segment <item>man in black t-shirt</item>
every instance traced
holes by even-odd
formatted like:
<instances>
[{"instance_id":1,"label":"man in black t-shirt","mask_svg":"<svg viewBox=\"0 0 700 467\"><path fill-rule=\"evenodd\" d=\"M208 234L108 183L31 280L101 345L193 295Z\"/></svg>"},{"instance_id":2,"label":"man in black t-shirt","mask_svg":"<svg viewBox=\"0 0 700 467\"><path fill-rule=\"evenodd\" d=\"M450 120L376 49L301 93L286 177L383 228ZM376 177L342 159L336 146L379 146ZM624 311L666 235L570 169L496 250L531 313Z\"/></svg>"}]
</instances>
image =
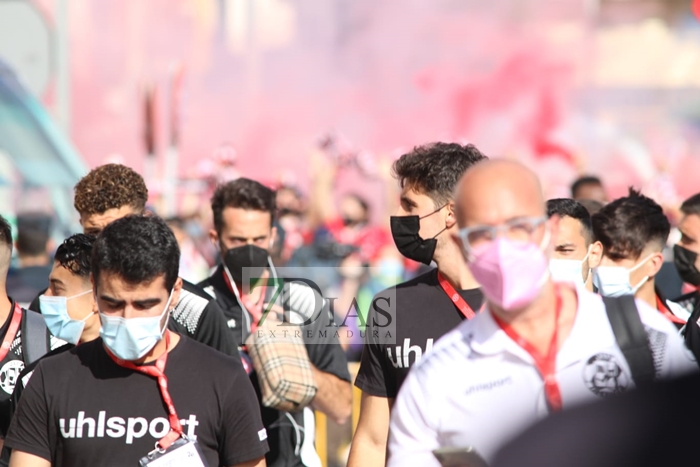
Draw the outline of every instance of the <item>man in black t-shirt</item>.
<instances>
[{"instance_id":1,"label":"man in black t-shirt","mask_svg":"<svg viewBox=\"0 0 700 467\"><path fill-rule=\"evenodd\" d=\"M143 215L148 197L148 190L142 177L132 169L120 164L106 164L92 170L75 185L74 206L80 216L80 223L85 233L96 235L110 222L130 214ZM172 318L168 325L172 331L189 336L195 340L233 357L238 357L238 352L235 344L226 329L223 313L215 301L200 288L193 284L183 280L183 290L173 312ZM41 311L38 296L30 306L32 310Z\"/></svg>"},{"instance_id":2,"label":"man in black t-shirt","mask_svg":"<svg viewBox=\"0 0 700 467\"><path fill-rule=\"evenodd\" d=\"M270 302L279 305L292 319L297 318L311 323L301 328L314 379L318 389L310 405L341 424L350 416L352 395L346 357L333 333L335 329L328 303L317 291L302 281L284 282L282 287L251 287L243 281L247 271L251 278L269 279L272 283L279 280L269 257L269 250L276 238L276 230L273 226L275 203L275 193L256 181L241 178L218 187L212 199L212 206L215 229L211 233L212 242L222 251L222 262L212 276L200 285L215 297L225 312L231 334L241 347L260 320L262 311ZM285 412L261 405L263 421L268 431L270 448L267 458L267 465L277 467L306 466L321 465L314 447L314 416L308 407L297 413ZM252 373L254 386L258 384L257 374ZM282 292L275 298L276 289ZM295 371L294 367L287 364L287 368Z\"/></svg>"},{"instance_id":3,"label":"man in black t-shirt","mask_svg":"<svg viewBox=\"0 0 700 467\"><path fill-rule=\"evenodd\" d=\"M100 338L41 361L35 370L20 402L6 440L7 446L12 449L11 466L23 467L135 466L158 445L170 456L198 456L210 466L265 466L264 455L267 450L266 435L255 402L255 395L239 360L224 355L167 329L166 323L183 286L178 274L179 250L174 235L163 221L156 217L129 216L113 222L102 231L93 248L91 264L93 290L101 323Z\"/></svg>"},{"instance_id":4,"label":"man in black t-shirt","mask_svg":"<svg viewBox=\"0 0 700 467\"><path fill-rule=\"evenodd\" d=\"M468 168L486 158L472 145L463 146L456 144L437 143L416 148L394 163L393 170L402 188L399 211L391 220L392 235L399 251L408 258L427 264L435 262L437 268L414 279L381 292L373 300L368 315L362 359L355 385L362 390L361 414L350 452L349 467L384 466L391 406L408 372L435 343L440 337L480 310L483 296L463 259L459 246L454 241L451 234L457 231L453 195L458 180Z\"/></svg>"},{"instance_id":5,"label":"man in black t-shirt","mask_svg":"<svg viewBox=\"0 0 700 467\"><path fill-rule=\"evenodd\" d=\"M9 297L6 288L6 280L12 256L12 240L10 224L0 215L0 342L7 343L7 348L3 345L0 349L0 433L4 433L9 425L10 421L9 411L10 399L20 374L26 365L31 363L46 353L52 347L60 346L63 342L51 337L43 321L40 317L30 315L27 311L20 308L16 301Z\"/></svg>"}]
</instances>

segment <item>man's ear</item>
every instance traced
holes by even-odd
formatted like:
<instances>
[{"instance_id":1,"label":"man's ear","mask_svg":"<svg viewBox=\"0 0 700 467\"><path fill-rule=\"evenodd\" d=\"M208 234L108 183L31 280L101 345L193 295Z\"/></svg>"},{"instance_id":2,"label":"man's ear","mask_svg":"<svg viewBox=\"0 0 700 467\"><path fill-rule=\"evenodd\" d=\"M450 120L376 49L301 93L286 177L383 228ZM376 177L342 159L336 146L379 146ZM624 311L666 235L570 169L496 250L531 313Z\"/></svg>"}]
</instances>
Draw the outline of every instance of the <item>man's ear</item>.
<instances>
[{"instance_id":1,"label":"man's ear","mask_svg":"<svg viewBox=\"0 0 700 467\"><path fill-rule=\"evenodd\" d=\"M169 305L171 310L174 309L179 300L183 284L182 278L178 277L175 283L173 288L172 297Z\"/></svg>"},{"instance_id":2,"label":"man's ear","mask_svg":"<svg viewBox=\"0 0 700 467\"><path fill-rule=\"evenodd\" d=\"M272 250L273 247L276 243L278 239L277 236L278 231L276 226L273 226L271 229L270 241L268 250Z\"/></svg>"},{"instance_id":3,"label":"man's ear","mask_svg":"<svg viewBox=\"0 0 700 467\"><path fill-rule=\"evenodd\" d=\"M446 204L447 210L447 215L445 219L445 226L447 230L452 229L457 223L456 213L455 208L455 202L451 200Z\"/></svg>"},{"instance_id":4,"label":"man's ear","mask_svg":"<svg viewBox=\"0 0 700 467\"><path fill-rule=\"evenodd\" d=\"M209 238L213 245L218 248L220 247L219 236L215 229L211 229L209 232Z\"/></svg>"},{"instance_id":5,"label":"man's ear","mask_svg":"<svg viewBox=\"0 0 700 467\"><path fill-rule=\"evenodd\" d=\"M601 242L596 241L591 244L588 259L589 268L593 269L599 266L601 262L603 254L603 247Z\"/></svg>"},{"instance_id":6,"label":"man's ear","mask_svg":"<svg viewBox=\"0 0 700 467\"><path fill-rule=\"evenodd\" d=\"M90 283L92 287L93 293L93 307L92 311L95 313L99 313L99 309L97 303L97 294L94 276L92 275L94 274L90 273Z\"/></svg>"},{"instance_id":7,"label":"man's ear","mask_svg":"<svg viewBox=\"0 0 700 467\"><path fill-rule=\"evenodd\" d=\"M655 277L658 273L663 265L664 261L663 253L658 252L653 254L653 255L648 261L646 267L647 275L651 278Z\"/></svg>"}]
</instances>

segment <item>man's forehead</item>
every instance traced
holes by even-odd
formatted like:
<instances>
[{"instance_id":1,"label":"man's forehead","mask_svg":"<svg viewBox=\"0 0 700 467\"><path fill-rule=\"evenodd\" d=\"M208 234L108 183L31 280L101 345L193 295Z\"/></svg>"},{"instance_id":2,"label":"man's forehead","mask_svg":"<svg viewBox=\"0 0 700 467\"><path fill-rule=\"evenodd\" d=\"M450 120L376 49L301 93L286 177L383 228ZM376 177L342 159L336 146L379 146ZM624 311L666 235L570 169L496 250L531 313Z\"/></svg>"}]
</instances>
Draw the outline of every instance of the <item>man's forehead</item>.
<instances>
[{"instance_id":1,"label":"man's forehead","mask_svg":"<svg viewBox=\"0 0 700 467\"><path fill-rule=\"evenodd\" d=\"M586 238L584 234L584 226L579 220L568 216L564 216L560 218L559 227L559 232L556 241L557 244L569 243L584 244L586 243Z\"/></svg>"},{"instance_id":2,"label":"man's forehead","mask_svg":"<svg viewBox=\"0 0 700 467\"><path fill-rule=\"evenodd\" d=\"M165 287L165 276L161 275L148 281L143 281L136 283L129 282L117 274L108 272L102 272L99 276L96 287L100 292L100 294L115 295L125 295L137 297L146 296L160 295L162 293L168 293Z\"/></svg>"}]
</instances>

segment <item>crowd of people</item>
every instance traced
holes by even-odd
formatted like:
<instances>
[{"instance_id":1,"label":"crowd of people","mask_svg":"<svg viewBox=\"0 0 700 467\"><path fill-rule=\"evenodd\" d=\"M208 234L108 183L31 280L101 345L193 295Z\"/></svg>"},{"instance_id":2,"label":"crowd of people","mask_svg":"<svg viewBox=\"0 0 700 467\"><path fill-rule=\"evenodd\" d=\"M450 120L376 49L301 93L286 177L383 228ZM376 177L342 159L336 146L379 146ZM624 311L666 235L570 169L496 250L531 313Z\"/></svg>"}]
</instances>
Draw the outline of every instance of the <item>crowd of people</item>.
<instances>
[{"instance_id":1,"label":"crowd of people","mask_svg":"<svg viewBox=\"0 0 700 467\"><path fill-rule=\"evenodd\" d=\"M219 184L213 191L206 216L162 219L148 207L149 192L142 176L125 165L109 164L92 169L75 187L75 205L83 231L52 245L50 216L30 212L18 216L16 241L9 223L0 217L0 429L3 443L0 464L14 467L79 466L322 466L315 442L315 410L342 425L352 416L352 383L361 391L360 413L347 461L348 467L399 466L568 465L569 456L617 465L654 430L629 430L630 442L610 443L594 457L576 456L582 445L567 439L543 449L554 432L587 437L585 415L606 426L645 426L641 414L656 403L679 404L673 395L693 393L700 354L700 193L680 205L681 220L673 226L660 204L636 190L610 202L601 179L586 176L573 183L571 198L546 200L536 173L516 161L490 160L473 145L430 143L403 154L383 176L388 199L381 223L374 222L369 203L359 194L344 195L335 209L333 170L318 170L307 198L294 185L270 186L242 176ZM661 458L647 450L633 465ZM354 382L347 363L360 362ZM670 243L672 229L681 232L679 243ZM576 407L606 400L589 411ZM669 389L663 384L682 384L682 391Z\"/></svg>"}]
</instances>

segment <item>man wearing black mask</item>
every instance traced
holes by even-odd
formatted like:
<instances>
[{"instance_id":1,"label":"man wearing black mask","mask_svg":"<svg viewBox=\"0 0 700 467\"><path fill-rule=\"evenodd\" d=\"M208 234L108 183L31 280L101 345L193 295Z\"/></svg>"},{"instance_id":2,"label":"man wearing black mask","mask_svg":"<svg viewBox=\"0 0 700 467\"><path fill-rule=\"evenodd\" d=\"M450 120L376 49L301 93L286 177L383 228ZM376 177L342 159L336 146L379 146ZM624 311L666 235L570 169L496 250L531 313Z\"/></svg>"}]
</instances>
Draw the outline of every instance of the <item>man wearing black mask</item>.
<instances>
[{"instance_id":1,"label":"man wearing black mask","mask_svg":"<svg viewBox=\"0 0 700 467\"><path fill-rule=\"evenodd\" d=\"M348 467L366 467L384 466L391 408L401 386L409 371L433 346L434 342L464 320L472 317L480 311L483 296L461 255L461 247L452 239L458 228L455 215L453 193L460 178L468 168L486 158L474 145L463 146L453 143L436 143L416 148L396 161L393 166L393 171L401 186L400 208L391 219L392 236L398 249L405 257L428 265L434 262L438 267L414 279L381 292L373 299L367 318L367 328L360 369L355 383L362 391L360 420L352 444ZM387 312L395 324L395 331L390 335L383 330Z\"/></svg>"},{"instance_id":2,"label":"man wearing black mask","mask_svg":"<svg viewBox=\"0 0 700 467\"><path fill-rule=\"evenodd\" d=\"M312 287L300 282L284 282L279 299L275 298L276 287L269 285L279 279L269 256L269 251L276 239L276 230L273 226L275 206L275 193L256 181L241 178L218 187L212 198L214 229L210 233L210 238L221 254L221 263L211 277L200 284L221 306L228 320L228 325L244 356L243 346L251 332L255 331L270 303L282 304L285 313L295 314L311 321L310 327L302 329L317 391L310 405L340 423L345 422L350 415L352 394L346 358L337 340L333 340L332 316L327 303ZM314 436L313 414L309 408L294 414L262 406L262 418L267 431L270 450L266 457L267 465L276 467L321 465L313 446ZM252 278L259 278L255 286L251 286ZM319 331L325 331L326 339L321 339ZM257 386L257 378L253 374L253 383ZM267 287L256 286L267 283ZM314 340L307 340L310 334Z\"/></svg>"},{"instance_id":3,"label":"man wearing black mask","mask_svg":"<svg viewBox=\"0 0 700 467\"><path fill-rule=\"evenodd\" d=\"M683 215L678 227L682 235L679 243L674 246L674 261L679 274L684 282L697 288L700 286L700 192L684 201L680 208ZM700 327L697 322L700 317L700 292L695 290L674 300L685 308L691 315L687 322L684 334L686 344L692 351L700 363Z\"/></svg>"}]
</instances>

